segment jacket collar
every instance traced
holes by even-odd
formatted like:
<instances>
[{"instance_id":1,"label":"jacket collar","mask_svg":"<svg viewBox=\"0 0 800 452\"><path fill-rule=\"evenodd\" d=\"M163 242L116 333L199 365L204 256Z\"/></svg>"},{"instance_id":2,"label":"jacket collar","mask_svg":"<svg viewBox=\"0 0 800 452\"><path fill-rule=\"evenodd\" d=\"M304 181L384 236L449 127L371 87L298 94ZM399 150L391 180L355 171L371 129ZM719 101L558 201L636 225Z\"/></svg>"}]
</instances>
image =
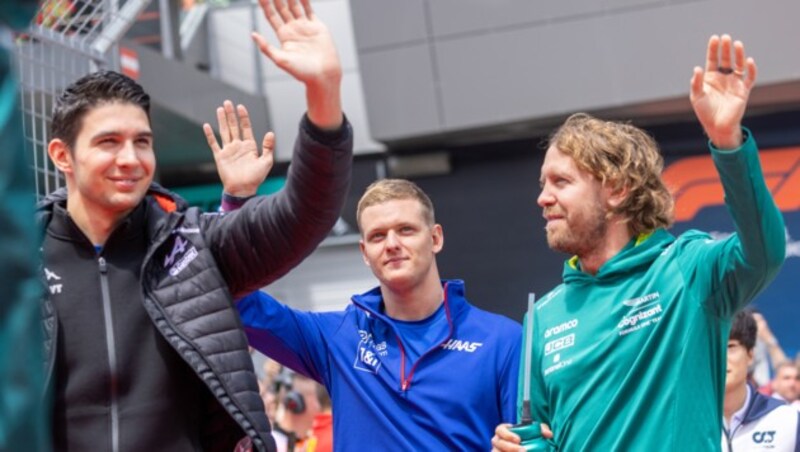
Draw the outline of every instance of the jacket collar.
<instances>
[{"instance_id":1,"label":"jacket collar","mask_svg":"<svg viewBox=\"0 0 800 452\"><path fill-rule=\"evenodd\" d=\"M168 190L154 182L151 185L145 198L142 202L159 208L155 210L168 213L175 211L185 211L188 207L188 203L178 195ZM61 206L65 211L67 199L67 189L63 187L49 194L37 203L36 218L39 224L47 228L52 219L56 205ZM155 228L151 221L156 221L163 215L156 215L157 218L148 217L148 230L152 232Z\"/></svg>"},{"instance_id":2,"label":"jacket collar","mask_svg":"<svg viewBox=\"0 0 800 452\"><path fill-rule=\"evenodd\" d=\"M652 262L660 256L664 250L674 242L675 237L664 229L658 229L649 234L633 238L622 250L602 265L596 275L591 275L580 270L574 257L565 262L563 272L564 283L591 284L599 280L610 281L626 277L641 268L648 268Z\"/></svg>"},{"instance_id":3,"label":"jacket collar","mask_svg":"<svg viewBox=\"0 0 800 452\"><path fill-rule=\"evenodd\" d=\"M750 394L749 406L744 416L742 424L747 424L764 416L779 407L785 404L780 400L760 394L752 384L748 383L751 395Z\"/></svg>"},{"instance_id":4,"label":"jacket collar","mask_svg":"<svg viewBox=\"0 0 800 452\"><path fill-rule=\"evenodd\" d=\"M463 280L442 280L444 292L444 301L446 308L449 312L449 316L454 319L458 318L461 313L467 310L469 306L464 296L465 292L465 284ZM380 285L364 293L352 297L353 303L367 312L368 315L376 317L388 322L392 321L385 313L383 298L381 292Z\"/></svg>"}]
</instances>

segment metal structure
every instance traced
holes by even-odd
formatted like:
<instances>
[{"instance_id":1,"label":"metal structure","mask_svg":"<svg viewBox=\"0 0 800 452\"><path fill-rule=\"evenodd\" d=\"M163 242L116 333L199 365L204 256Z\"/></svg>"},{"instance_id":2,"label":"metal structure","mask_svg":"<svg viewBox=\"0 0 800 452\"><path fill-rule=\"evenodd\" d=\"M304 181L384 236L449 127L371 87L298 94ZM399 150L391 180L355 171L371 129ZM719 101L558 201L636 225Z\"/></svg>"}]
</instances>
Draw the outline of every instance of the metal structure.
<instances>
[{"instance_id":1,"label":"metal structure","mask_svg":"<svg viewBox=\"0 0 800 452\"><path fill-rule=\"evenodd\" d=\"M100 69L119 69L118 42L151 0L45 0L27 32L16 39L24 133L36 177L36 192L40 197L63 185L63 181L48 158L47 149L53 101L66 85L82 76Z\"/></svg>"}]
</instances>

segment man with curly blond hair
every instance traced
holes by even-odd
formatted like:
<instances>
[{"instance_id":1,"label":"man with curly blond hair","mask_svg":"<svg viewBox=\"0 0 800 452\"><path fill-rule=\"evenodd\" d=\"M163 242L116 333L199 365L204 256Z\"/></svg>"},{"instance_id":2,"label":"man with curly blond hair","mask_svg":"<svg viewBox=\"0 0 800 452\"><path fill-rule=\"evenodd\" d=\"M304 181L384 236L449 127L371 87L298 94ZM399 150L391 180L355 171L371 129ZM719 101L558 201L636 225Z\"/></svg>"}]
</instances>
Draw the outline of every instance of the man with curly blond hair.
<instances>
[{"instance_id":1,"label":"man with curly blond hair","mask_svg":"<svg viewBox=\"0 0 800 452\"><path fill-rule=\"evenodd\" d=\"M675 237L666 230L673 221L673 201L660 176L664 164L655 142L645 132L627 124L599 120L584 114L573 115L552 135L541 171L541 192L537 200L547 221L546 232L549 247L573 255L565 263L562 283L541 299L525 319L532 324L532 334L524 339L523 350L531 343L530 367L522 366L521 389L529 384L531 419L542 422L541 433L561 451L718 450L726 369L726 349L732 316L775 277L785 257L784 222L765 184L755 142L741 121L756 74L755 61L745 58L744 47L727 36L710 38L705 69L695 68L691 83L691 100L694 111L710 140L709 148L724 187L726 202L738 232L721 241L696 230ZM520 437L501 424L493 440L494 450L519 450Z\"/></svg>"}]
</instances>

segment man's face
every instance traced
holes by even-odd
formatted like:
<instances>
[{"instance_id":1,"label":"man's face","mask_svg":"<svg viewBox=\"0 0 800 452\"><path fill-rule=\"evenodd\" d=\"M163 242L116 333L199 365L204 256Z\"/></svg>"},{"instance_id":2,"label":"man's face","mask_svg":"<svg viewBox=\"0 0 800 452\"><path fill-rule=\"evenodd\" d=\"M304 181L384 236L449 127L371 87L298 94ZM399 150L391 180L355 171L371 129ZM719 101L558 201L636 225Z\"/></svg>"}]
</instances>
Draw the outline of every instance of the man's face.
<instances>
[{"instance_id":1,"label":"man's face","mask_svg":"<svg viewBox=\"0 0 800 452\"><path fill-rule=\"evenodd\" d=\"M726 393L741 387L746 384L748 369L752 361L752 351L748 351L739 341L735 339L728 340L727 355L726 380L725 385Z\"/></svg>"},{"instance_id":2,"label":"man's face","mask_svg":"<svg viewBox=\"0 0 800 452\"><path fill-rule=\"evenodd\" d=\"M155 168L152 133L147 115L143 109L131 103L112 102L99 105L89 110L82 118L82 125L69 156L70 163L69 168L65 173L70 187L68 206L78 205L89 214L116 218L129 212L142 200L153 179Z\"/></svg>"},{"instance_id":3,"label":"man's face","mask_svg":"<svg viewBox=\"0 0 800 452\"><path fill-rule=\"evenodd\" d=\"M411 290L421 284L435 269L435 255L442 249L443 241L441 225L429 225L424 219L422 203L411 199L401 199L386 202L368 207L362 211L360 222L363 233L360 245L364 260L381 284L396 292Z\"/></svg>"},{"instance_id":4,"label":"man's face","mask_svg":"<svg viewBox=\"0 0 800 452\"><path fill-rule=\"evenodd\" d=\"M782 366L778 371L772 384L773 390L787 401L792 402L796 400L800 397L800 375L796 366Z\"/></svg>"},{"instance_id":5,"label":"man's face","mask_svg":"<svg viewBox=\"0 0 800 452\"><path fill-rule=\"evenodd\" d=\"M541 192L537 200L538 204L543 210L543 215L547 221L546 230L548 245L553 249L566 253L581 256L592 250L605 236L607 229L605 193L607 191L598 180L588 173L579 169L574 160L552 145L547 151L541 172Z\"/></svg>"}]
</instances>

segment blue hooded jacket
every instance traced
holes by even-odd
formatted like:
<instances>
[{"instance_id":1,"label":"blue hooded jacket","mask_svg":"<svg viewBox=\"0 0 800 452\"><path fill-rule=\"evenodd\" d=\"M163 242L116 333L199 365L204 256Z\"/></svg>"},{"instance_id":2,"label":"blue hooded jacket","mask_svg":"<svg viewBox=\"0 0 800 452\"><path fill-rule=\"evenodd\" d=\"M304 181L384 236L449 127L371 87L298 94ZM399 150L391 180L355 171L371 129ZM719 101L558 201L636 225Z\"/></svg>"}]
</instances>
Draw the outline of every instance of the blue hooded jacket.
<instances>
[{"instance_id":1,"label":"blue hooded jacket","mask_svg":"<svg viewBox=\"0 0 800 452\"><path fill-rule=\"evenodd\" d=\"M472 307L464 297L464 282L455 280L444 282L444 308L449 327L446 336L436 340L415 362L408 362L400 333L393 320L385 315L380 287L353 297L352 302L344 311L319 313L302 312L283 305L262 292L257 292L239 301L237 306L251 345L271 358L323 384L331 395L334 417L334 447L335 451L362 450L367 446L378 446L395 450L488 450L495 428L500 422L515 422L517 379L521 326L510 319Z\"/></svg>"}]
</instances>

